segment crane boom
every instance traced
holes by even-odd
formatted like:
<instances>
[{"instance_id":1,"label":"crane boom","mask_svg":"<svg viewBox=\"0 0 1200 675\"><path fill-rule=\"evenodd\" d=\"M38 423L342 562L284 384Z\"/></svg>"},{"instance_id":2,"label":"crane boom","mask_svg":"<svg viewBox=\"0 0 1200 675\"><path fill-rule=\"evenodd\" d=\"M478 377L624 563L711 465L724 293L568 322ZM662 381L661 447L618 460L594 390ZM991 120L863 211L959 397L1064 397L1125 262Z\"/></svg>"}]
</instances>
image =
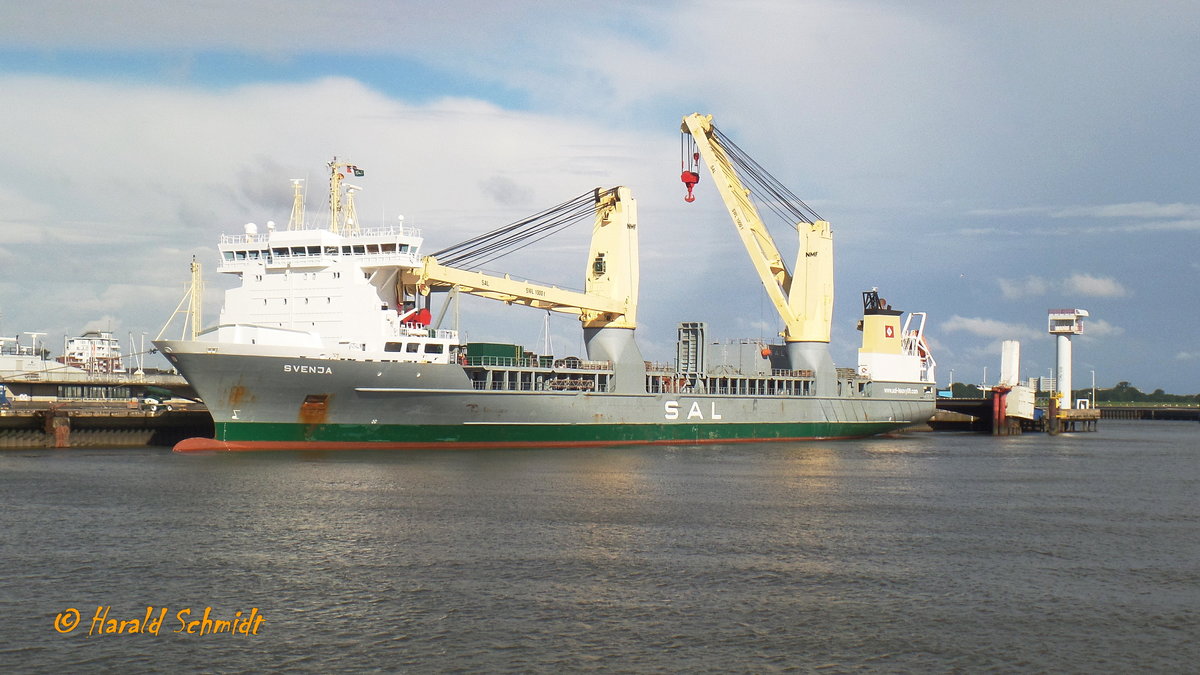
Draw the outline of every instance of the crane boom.
<instances>
[{"instance_id":1,"label":"crane boom","mask_svg":"<svg viewBox=\"0 0 1200 675\"><path fill-rule=\"evenodd\" d=\"M829 343L830 339L833 303L833 270L832 233L829 223L823 220L803 221L795 224L800 238L794 272L789 271L778 248L750 197L751 191L745 186L728 152L717 137L711 116L696 113L683 118L682 132L691 135L712 176L746 250L769 296L784 324L783 336L787 342Z\"/></svg>"},{"instance_id":2,"label":"crane boom","mask_svg":"<svg viewBox=\"0 0 1200 675\"><path fill-rule=\"evenodd\" d=\"M496 275L441 265L433 255L425 257L417 279L418 288L425 294L434 286L456 286L461 292L514 304L578 315L586 328L635 328L638 287L638 250L636 203L627 187L620 187L609 190L595 190L596 211L585 279L585 292L580 292L514 279L509 275Z\"/></svg>"},{"instance_id":3,"label":"crane boom","mask_svg":"<svg viewBox=\"0 0 1200 675\"><path fill-rule=\"evenodd\" d=\"M429 256L424 259L419 282L427 289L438 286L457 287L460 292L508 303L578 315L588 312L624 313L625 305L611 299L512 278L511 275L496 275L446 266L439 263L435 257Z\"/></svg>"}]
</instances>

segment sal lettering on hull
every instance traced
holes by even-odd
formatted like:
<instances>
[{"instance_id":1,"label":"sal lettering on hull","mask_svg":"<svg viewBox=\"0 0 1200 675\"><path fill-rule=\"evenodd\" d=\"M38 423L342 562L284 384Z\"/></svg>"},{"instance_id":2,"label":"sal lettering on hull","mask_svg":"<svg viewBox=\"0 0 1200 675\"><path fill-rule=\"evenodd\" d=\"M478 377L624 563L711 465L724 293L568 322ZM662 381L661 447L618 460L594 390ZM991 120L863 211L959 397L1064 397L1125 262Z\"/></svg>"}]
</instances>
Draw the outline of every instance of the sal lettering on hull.
<instances>
[{"instance_id":1,"label":"sal lettering on hull","mask_svg":"<svg viewBox=\"0 0 1200 675\"><path fill-rule=\"evenodd\" d=\"M710 401L710 410L708 416L705 416L698 401L693 401L687 413L686 419L690 420L695 419L702 419L719 420L723 418L716 410L715 401ZM671 400L664 403L664 418L668 420L675 420L680 419L680 405L678 401Z\"/></svg>"}]
</instances>

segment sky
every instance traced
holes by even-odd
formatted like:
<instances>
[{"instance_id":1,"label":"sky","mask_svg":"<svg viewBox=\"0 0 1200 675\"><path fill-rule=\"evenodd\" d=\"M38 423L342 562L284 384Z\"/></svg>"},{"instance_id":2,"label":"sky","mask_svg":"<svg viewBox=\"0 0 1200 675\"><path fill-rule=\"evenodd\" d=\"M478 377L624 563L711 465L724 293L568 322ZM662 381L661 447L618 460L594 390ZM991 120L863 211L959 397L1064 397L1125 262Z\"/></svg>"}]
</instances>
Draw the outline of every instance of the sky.
<instances>
[{"instance_id":1,"label":"sky","mask_svg":"<svg viewBox=\"0 0 1200 675\"><path fill-rule=\"evenodd\" d=\"M216 241L249 222L288 221L292 178L308 178L310 217L320 208L325 165L335 154L366 170L357 206L364 225L404 222L422 229L430 252L604 186L628 185L638 200L642 263L638 339L647 360L672 362L678 322L706 321L711 339L772 338L781 328L710 179L704 175L691 205L680 182L680 118L699 111L833 225L836 287L832 353L838 366L855 366L862 291L876 287L895 308L925 313L940 382L995 383L1002 339L1021 341L1021 377L1051 376L1056 356L1046 310L1078 307L1091 313L1074 349L1075 388L1131 383L1146 392L1200 393L1200 320L1174 300L1200 291L1199 107L1200 3L1175 1L1089 3L777 0L600 3L198 0L190 3L47 0L0 7L0 336L40 332L56 354L63 336L99 329L136 342L159 334L183 296L193 255L205 268L205 323L215 322L228 276L216 273ZM587 227L493 264L514 275L579 289L586 265ZM470 340L543 344L545 313L478 300L462 305L462 326ZM581 353L579 322L557 314L548 324L556 353ZM795 251L795 233L785 226L772 230L786 258Z\"/></svg>"}]
</instances>

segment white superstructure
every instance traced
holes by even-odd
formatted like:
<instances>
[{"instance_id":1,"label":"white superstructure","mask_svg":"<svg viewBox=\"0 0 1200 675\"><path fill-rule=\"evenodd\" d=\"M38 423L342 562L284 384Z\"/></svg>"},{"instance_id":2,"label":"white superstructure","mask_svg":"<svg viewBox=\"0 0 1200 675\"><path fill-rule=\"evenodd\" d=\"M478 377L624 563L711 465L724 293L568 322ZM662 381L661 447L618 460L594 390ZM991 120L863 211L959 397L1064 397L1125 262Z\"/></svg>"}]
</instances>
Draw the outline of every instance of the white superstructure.
<instances>
[{"instance_id":1,"label":"white superstructure","mask_svg":"<svg viewBox=\"0 0 1200 675\"><path fill-rule=\"evenodd\" d=\"M457 331L429 328L429 310L417 307L418 298L404 298L399 289L400 274L421 267L421 232L401 224L370 229L358 227L352 208L346 208L346 218L331 217L331 229L277 229L269 222L263 234L254 223L245 225L243 234L221 236L219 247L221 259L216 270L239 277L241 285L226 291L218 325L200 333L195 339L220 344L224 350L238 344L245 353L268 353L279 347L299 356L449 363L458 345ZM331 190L340 190L341 172L347 167L360 176L361 169L335 161L329 165L333 170ZM362 189L347 185L350 192ZM337 207L342 200L330 200Z\"/></svg>"},{"instance_id":2,"label":"white superstructure","mask_svg":"<svg viewBox=\"0 0 1200 675\"><path fill-rule=\"evenodd\" d=\"M931 384L936 382L936 362L925 339L925 324L927 316L924 312L910 312L901 328L899 320L903 312L894 309L883 299L879 297L877 289L863 292L864 316L858 327L863 333L862 346L858 352L858 375L880 381Z\"/></svg>"}]
</instances>

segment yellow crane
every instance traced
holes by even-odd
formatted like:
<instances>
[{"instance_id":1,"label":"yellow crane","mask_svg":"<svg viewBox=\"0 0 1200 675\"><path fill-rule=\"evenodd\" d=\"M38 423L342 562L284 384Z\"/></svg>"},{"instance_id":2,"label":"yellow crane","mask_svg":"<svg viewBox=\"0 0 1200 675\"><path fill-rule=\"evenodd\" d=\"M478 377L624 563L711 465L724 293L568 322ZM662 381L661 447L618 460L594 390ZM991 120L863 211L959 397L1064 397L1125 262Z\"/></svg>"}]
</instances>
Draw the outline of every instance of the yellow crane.
<instances>
[{"instance_id":1,"label":"yellow crane","mask_svg":"<svg viewBox=\"0 0 1200 675\"><path fill-rule=\"evenodd\" d=\"M611 391L623 393L645 392L645 362L634 339L639 285L639 261L636 202L626 186L608 190L598 189L593 192L595 215L585 277L585 291L579 292L513 279L508 275L497 275L468 270L440 263L435 256L427 256L412 278L400 280L403 285L413 284L421 294L428 294L433 287L456 287L459 291L504 302L578 315L582 324L588 360L610 362L614 371Z\"/></svg>"},{"instance_id":2,"label":"yellow crane","mask_svg":"<svg viewBox=\"0 0 1200 675\"><path fill-rule=\"evenodd\" d=\"M578 315L585 328L635 328L639 274L636 204L628 187L618 187L610 190L595 189L595 216L585 278L585 290L581 292L514 279L509 275L495 275L441 264L435 256L426 256L414 279L420 293L427 294L435 287L456 287L461 292L514 304Z\"/></svg>"},{"instance_id":3,"label":"yellow crane","mask_svg":"<svg viewBox=\"0 0 1200 675\"><path fill-rule=\"evenodd\" d=\"M832 231L830 225L761 169L713 125L712 116L696 113L683 118L681 130L694 146L690 155L685 149L683 179L688 188L687 201L693 201L692 188L699 180L698 165L701 159L708 170L767 293L784 325L782 335L786 341L793 368L814 370L820 391L832 387L834 368L828 353L834 300ZM760 198L775 210L792 219L798 234L798 249L793 270L789 269L756 207L738 166L761 186Z\"/></svg>"}]
</instances>

